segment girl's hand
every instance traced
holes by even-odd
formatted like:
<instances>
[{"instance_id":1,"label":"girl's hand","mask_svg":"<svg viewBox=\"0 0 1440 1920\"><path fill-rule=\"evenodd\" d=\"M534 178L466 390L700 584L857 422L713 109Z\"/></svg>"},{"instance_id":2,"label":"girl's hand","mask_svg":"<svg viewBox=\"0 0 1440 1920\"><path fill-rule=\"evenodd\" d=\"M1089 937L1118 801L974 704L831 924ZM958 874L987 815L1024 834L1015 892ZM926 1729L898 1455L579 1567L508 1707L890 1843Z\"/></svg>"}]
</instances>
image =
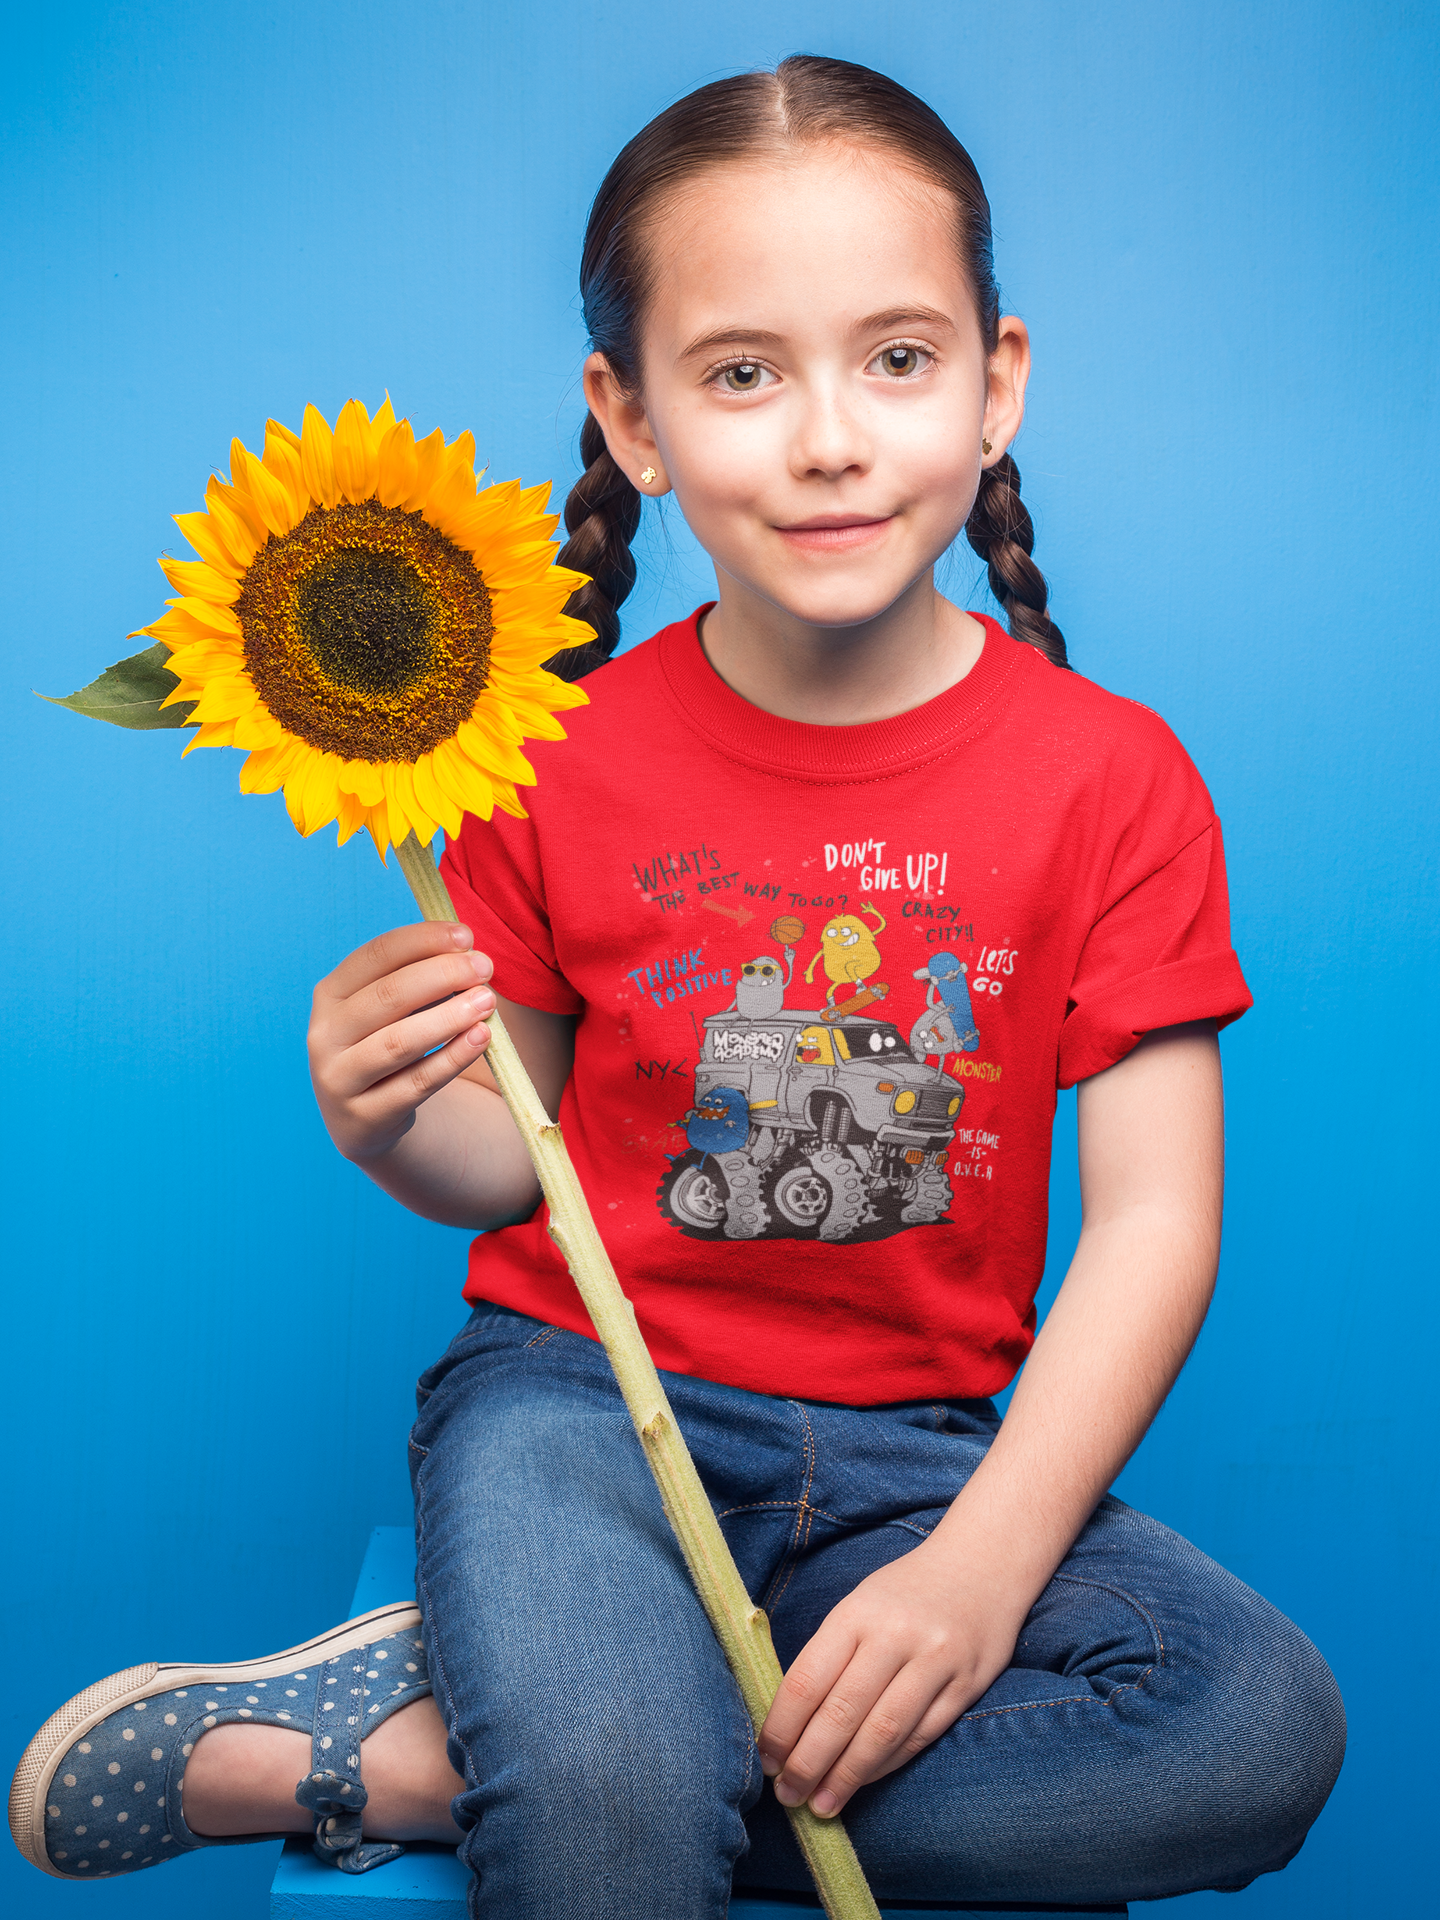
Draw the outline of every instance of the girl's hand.
<instances>
[{"instance_id":1,"label":"girl's hand","mask_svg":"<svg viewBox=\"0 0 1440 1920\"><path fill-rule=\"evenodd\" d=\"M314 1090L328 1131L343 1156L361 1163L387 1154L413 1125L418 1106L478 1062L491 1037L485 1021L497 1003L489 984L493 966L488 956L474 951L470 929L446 921L398 927L357 949L315 988L307 1042Z\"/></svg>"},{"instance_id":2,"label":"girl's hand","mask_svg":"<svg viewBox=\"0 0 1440 1920\"><path fill-rule=\"evenodd\" d=\"M872 1574L834 1608L789 1669L759 1736L762 1765L783 1805L810 1804L814 1813L837 1815L857 1788L900 1767L947 1730L1007 1667L1029 1604L981 1577L933 1539Z\"/></svg>"}]
</instances>

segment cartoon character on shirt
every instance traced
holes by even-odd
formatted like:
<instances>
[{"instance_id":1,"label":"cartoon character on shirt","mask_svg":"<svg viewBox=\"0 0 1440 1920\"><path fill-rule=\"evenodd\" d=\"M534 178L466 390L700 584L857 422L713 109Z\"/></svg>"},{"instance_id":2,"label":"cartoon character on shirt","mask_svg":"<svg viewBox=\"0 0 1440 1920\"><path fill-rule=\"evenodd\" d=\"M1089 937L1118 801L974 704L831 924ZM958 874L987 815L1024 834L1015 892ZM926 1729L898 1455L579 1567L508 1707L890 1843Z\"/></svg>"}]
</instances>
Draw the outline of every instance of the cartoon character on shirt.
<instances>
[{"instance_id":1,"label":"cartoon character on shirt","mask_svg":"<svg viewBox=\"0 0 1440 1920\"><path fill-rule=\"evenodd\" d=\"M913 975L927 985L926 1009L915 1022L911 1035L911 1052L922 1063L931 1055L939 1055L939 1070L943 1072L944 1058L951 1053L974 1052L979 1049L980 1037L974 1019L967 978L968 968L952 952L942 950Z\"/></svg>"},{"instance_id":2,"label":"cartoon character on shirt","mask_svg":"<svg viewBox=\"0 0 1440 1920\"><path fill-rule=\"evenodd\" d=\"M750 1132L749 1107L746 1095L737 1089L719 1086L708 1089L685 1119L687 1141L692 1148L703 1153L723 1153L744 1148Z\"/></svg>"},{"instance_id":3,"label":"cartoon character on shirt","mask_svg":"<svg viewBox=\"0 0 1440 1920\"><path fill-rule=\"evenodd\" d=\"M737 982L735 1001L731 1010L746 1018L763 1019L783 1011L784 995L793 974L795 956L793 948L786 946L785 953L787 966L782 976L780 963L766 954L742 964Z\"/></svg>"},{"instance_id":4,"label":"cartoon character on shirt","mask_svg":"<svg viewBox=\"0 0 1440 1920\"><path fill-rule=\"evenodd\" d=\"M886 919L873 904L862 903L861 913L872 916L878 923L873 929L857 915L841 914L831 919L823 930L821 946L811 961L804 976L807 983L812 981L816 965L822 962L830 985L826 997L827 1005L834 1005L837 988L855 988L875 974L882 963L876 939L886 926Z\"/></svg>"}]
</instances>

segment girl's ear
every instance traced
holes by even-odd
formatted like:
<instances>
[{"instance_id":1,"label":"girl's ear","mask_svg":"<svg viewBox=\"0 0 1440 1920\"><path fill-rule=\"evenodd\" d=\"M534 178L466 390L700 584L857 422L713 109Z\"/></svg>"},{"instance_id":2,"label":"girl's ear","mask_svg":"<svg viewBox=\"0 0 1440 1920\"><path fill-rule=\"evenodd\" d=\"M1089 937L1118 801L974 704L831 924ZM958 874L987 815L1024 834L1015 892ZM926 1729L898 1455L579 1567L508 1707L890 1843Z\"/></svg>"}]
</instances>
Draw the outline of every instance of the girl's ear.
<instances>
[{"instance_id":1,"label":"girl's ear","mask_svg":"<svg viewBox=\"0 0 1440 1920\"><path fill-rule=\"evenodd\" d=\"M627 397L620 387L603 353L592 351L585 363L583 377L584 390L589 408L601 428L612 459L630 481L643 494L654 498L671 490L643 405Z\"/></svg>"},{"instance_id":2,"label":"girl's ear","mask_svg":"<svg viewBox=\"0 0 1440 1920\"><path fill-rule=\"evenodd\" d=\"M988 380L983 435L991 450L982 456L982 466L991 466L1001 458L1017 434L1023 419L1025 396L1030 367L1030 349L1028 331L1018 316L1006 315L999 320L997 347L987 362Z\"/></svg>"}]
</instances>

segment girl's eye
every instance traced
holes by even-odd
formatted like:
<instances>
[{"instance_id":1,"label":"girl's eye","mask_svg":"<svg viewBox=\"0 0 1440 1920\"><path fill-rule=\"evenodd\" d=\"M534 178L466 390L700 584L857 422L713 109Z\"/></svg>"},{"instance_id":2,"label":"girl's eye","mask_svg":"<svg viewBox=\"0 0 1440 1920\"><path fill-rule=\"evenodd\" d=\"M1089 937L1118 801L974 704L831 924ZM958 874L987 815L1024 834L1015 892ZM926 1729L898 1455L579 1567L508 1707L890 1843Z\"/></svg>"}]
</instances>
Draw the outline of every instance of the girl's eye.
<instances>
[{"instance_id":1,"label":"girl's eye","mask_svg":"<svg viewBox=\"0 0 1440 1920\"><path fill-rule=\"evenodd\" d=\"M897 345L884 350L872 364L885 374L898 379L913 375L923 370L922 362L928 364L933 356L923 350L911 346Z\"/></svg>"},{"instance_id":2,"label":"girl's eye","mask_svg":"<svg viewBox=\"0 0 1440 1920\"><path fill-rule=\"evenodd\" d=\"M758 391L767 379L767 370L756 363L742 362L723 369L720 376L726 388L731 392L746 393Z\"/></svg>"}]
</instances>

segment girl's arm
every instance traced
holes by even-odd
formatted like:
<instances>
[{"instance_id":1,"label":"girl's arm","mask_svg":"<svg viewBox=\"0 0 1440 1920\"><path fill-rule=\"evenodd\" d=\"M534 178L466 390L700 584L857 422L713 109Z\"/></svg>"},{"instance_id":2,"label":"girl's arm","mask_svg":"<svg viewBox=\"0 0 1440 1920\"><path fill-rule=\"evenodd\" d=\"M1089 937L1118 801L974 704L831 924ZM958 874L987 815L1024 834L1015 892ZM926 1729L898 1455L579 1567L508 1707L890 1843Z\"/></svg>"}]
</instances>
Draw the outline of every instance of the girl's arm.
<instances>
[{"instance_id":1,"label":"girl's arm","mask_svg":"<svg viewBox=\"0 0 1440 1920\"><path fill-rule=\"evenodd\" d=\"M866 1579L832 1611L785 1677L761 1736L761 1759L786 1805L808 1800L821 1815L837 1812L858 1786L894 1770L947 1730L1007 1666L1026 1615L1153 1418L1191 1348L1209 1303L1218 1263L1223 1175L1223 1121L1219 1050L1211 1022L1153 1032L1120 1063L1079 1086L1079 1154L1084 1223L1073 1262L1025 1366L1000 1432L982 1463L927 1541Z\"/></svg>"},{"instance_id":2,"label":"girl's arm","mask_svg":"<svg viewBox=\"0 0 1440 1920\"><path fill-rule=\"evenodd\" d=\"M481 1055L490 1040L486 1019L497 1005L544 1105L554 1118L573 1059L573 1020L513 1004L493 994L490 958L474 951L470 929L448 923L423 923L393 930L354 952L315 989L308 1039L312 1078L324 1121L339 1151L411 1211L442 1223L480 1231L530 1216L541 1194L528 1154Z\"/></svg>"}]
</instances>

